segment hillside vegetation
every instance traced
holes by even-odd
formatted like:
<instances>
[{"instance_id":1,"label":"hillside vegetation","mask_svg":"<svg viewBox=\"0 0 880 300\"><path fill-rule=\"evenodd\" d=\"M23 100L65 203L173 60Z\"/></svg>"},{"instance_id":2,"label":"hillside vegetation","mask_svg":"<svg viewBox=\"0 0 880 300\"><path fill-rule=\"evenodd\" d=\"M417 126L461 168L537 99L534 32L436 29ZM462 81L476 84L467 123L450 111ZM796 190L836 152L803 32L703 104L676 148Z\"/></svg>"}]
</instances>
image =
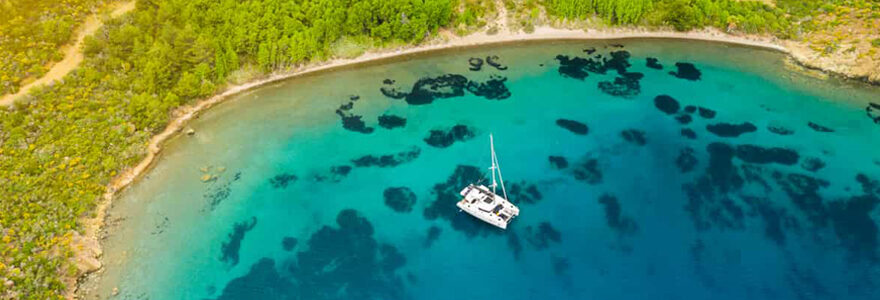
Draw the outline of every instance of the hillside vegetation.
<instances>
[{"instance_id":1,"label":"hillside vegetation","mask_svg":"<svg viewBox=\"0 0 880 300\"><path fill-rule=\"evenodd\" d=\"M84 46L85 59L79 68L51 87L39 88L9 109L0 109L0 299L59 299L65 290L60 278L77 274L69 261L71 234L80 228L79 219L90 214L111 178L144 157L147 140L165 127L175 108L213 94L230 82L237 82L307 63L390 44L419 43L445 28L462 33L485 28L497 9L505 7L521 19L525 29L537 18L564 20L597 19L610 24L633 24L647 26L670 26L682 30L711 25L727 31L771 34L784 38L803 38L803 34L827 24L804 19L866 1L779 0L772 6L757 2L718 0L572 0L520 1L452 0L138 0L135 11L107 22ZM0 19L1 94L15 90L22 78L39 75L44 64L57 58L57 48L71 38L71 29L97 0L0 0L0 7L10 18Z\"/></svg>"},{"instance_id":2,"label":"hillside vegetation","mask_svg":"<svg viewBox=\"0 0 880 300\"><path fill-rule=\"evenodd\" d=\"M0 95L17 92L23 81L29 78L40 77L48 70L52 62L60 60L63 55L60 50L61 46L71 41L76 28L93 9L108 1L100 0L73 0L51 1L15 0L0 0L0 11L2 15L0 19L0 72Z\"/></svg>"}]
</instances>

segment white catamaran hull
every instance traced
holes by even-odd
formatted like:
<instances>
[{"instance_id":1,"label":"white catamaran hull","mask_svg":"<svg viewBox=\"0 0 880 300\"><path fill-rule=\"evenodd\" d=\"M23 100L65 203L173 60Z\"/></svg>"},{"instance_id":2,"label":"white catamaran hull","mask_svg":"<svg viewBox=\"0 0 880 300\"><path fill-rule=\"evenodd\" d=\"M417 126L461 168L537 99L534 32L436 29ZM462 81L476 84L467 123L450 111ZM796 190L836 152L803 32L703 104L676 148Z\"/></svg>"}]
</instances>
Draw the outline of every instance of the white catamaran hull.
<instances>
[{"instance_id":1,"label":"white catamaran hull","mask_svg":"<svg viewBox=\"0 0 880 300\"><path fill-rule=\"evenodd\" d=\"M519 209L514 205L502 197L494 193L485 186L476 186L472 184L462 190L460 193L463 198L456 204L461 210L479 219L502 229L506 229L507 225L511 220L519 215Z\"/></svg>"}]
</instances>

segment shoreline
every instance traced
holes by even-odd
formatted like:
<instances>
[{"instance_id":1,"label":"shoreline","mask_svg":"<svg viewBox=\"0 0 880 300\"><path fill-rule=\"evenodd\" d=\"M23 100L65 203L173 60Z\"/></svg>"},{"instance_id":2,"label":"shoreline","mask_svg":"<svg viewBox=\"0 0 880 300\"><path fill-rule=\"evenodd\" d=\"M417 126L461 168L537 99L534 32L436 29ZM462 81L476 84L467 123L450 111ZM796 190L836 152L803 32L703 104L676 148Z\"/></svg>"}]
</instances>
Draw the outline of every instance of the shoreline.
<instances>
[{"instance_id":1,"label":"shoreline","mask_svg":"<svg viewBox=\"0 0 880 300\"><path fill-rule=\"evenodd\" d=\"M74 263L81 271L75 276L66 276L67 292L66 299L74 299L79 293L81 279L103 268L101 260L102 250L100 233L105 226L107 211L112 206L114 197L145 175L158 160L162 152L164 143L183 131L192 119L198 117L200 113L237 95L276 82L302 76L370 63L380 62L409 55L422 54L443 50L520 42L564 40L581 40L664 39L711 42L776 51L786 54L799 64L807 68L811 68L796 57L791 50L774 38L754 36L735 36L726 34L717 30L706 30L686 32L662 31L652 31L644 29L625 29L595 30L559 29L545 26L536 28L533 33L512 32L502 32L492 35L481 32L459 37L444 38L443 34L420 45L368 50L358 57L345 59L336 58L325 61L310 63L283 71L272 73L241 84L230 85L215 95L178 108L172 114L172 118L162 132L151 137L147 145L146 154L136 165L122 171L109 182L107 190L97 202L94 211L94 217L82 219L83 234L75 233L71 249L75 249ZM83 268L83 263L89 267Z\"/></svg>"}]
</instances>

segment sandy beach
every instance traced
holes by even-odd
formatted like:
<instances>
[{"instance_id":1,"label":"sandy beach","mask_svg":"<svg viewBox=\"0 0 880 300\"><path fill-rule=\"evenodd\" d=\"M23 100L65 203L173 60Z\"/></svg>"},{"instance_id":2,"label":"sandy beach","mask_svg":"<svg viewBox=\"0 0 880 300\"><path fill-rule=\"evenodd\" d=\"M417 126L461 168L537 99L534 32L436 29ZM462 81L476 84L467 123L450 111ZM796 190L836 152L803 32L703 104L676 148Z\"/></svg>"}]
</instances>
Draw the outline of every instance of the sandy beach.
<instances>
[{"instance_id":1,"label":"sandy beach","mask_svg":"<svg viewBox=\"0 0 880 300\"><path fill-rule=\"evenodd\" d=\"M645 39L676 39L706 41L761 48L791 54L779 41L773 38L750 36L733 36L717 30L705 30L688 32L652 31L641 29L577 30L545 27L537 27L533 33L513 32L502 31L492 35L481 32L461 37L441 34L437 37L420 45L403 47L371 50L355 58L347 59L336 59L308 64L283 71L276 72L244 84L228 86L214 96L177 109L172 115L172 119L164 130L150 139L144 159L134 166L122 172L113 179L98 204L92 218L84 220L84 235L75 235L72 249L76 251L75 262L82 272L81 276L101 269L100 258L102 252L99 240L106 214L118 192L132 184L150 169L161 153L163 144L168 140L185 129L188 123L203 111L238 94L264 85L293 77L371 62L445 49L527 41L560 40ZM75 298L77 277L69 277L67 283L70 288L67 298L71 299Z\"/></svg>"}]
</instances>

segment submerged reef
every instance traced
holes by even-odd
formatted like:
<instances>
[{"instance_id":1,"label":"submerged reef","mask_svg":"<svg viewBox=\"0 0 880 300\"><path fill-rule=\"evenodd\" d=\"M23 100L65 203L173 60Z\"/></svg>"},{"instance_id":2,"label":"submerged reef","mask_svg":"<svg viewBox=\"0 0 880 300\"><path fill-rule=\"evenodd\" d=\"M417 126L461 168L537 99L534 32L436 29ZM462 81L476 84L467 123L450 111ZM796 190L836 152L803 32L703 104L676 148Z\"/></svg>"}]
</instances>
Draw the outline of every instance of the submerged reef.
<instances>
[{"instance_id":1,"label":"submerged reef","mask_svg":"<svg viewBox=\"0 0 880 300\"><path fill-rule=\"evenodd\" d=\"M680 109L680 105L678 101L670 96L666 95L659 95L654 98L654 103L656 108L662 112L669 115L677 113Z\"/></svg>"},{"instance_id":2,"label":"submerged reef","mask_svg":"<svg viewBox=\"0 0 880 300\"><path fill-rule=\"evenodd\" d=\"M486 63L491 66L497 69L498 70L507 70L507 66L503 65L499 62L499 56L495 55L490 55L485 58Z\"/></svg>"},{"instance_id":3,"label":"submerged reef","mask_svg":"<svg viewBox=\"0 0 880 300\"><path fill-rule=\"evenodd\" d=\"M233 231L228 234L228 240L221 245L221 255L220 260L232 266L237 265L239 261L239 252L242 240L244 239L246 233L254 228L257 222L257 218L253 217L248 221L243 221L234 224Z\"/></svg>"},{"instance_id":4,"label":"submerged reef","mask_svg":"<svg viewBox=\"0 0 880 300\"><path fill-rule=\"evenodd\" d=\"M480 71L482 67L484 62L482 58L472 57L468 59L469 69L471 71Z\"/></svg>"},{"instance_id":5,"label":"submerged reef","mask_svg":"<svg viewBox=\"0 0 880 300\"><path fill-rule=\"evenodd\" d=\"M360 97L358 96L350 96L350 101L341 105L335 112L341 119L343 128L350 131L368 134L373 132L374 128L366 126L366 123L362 119L363 117L359 115L356 115L350 112L354 108L354 104Z\"/></svg>"},{"instance_id":6,"label":"submerged reef","mask_svg":"<svg viewBox=\"0 0 880 300\"><path fill-rule=\"evenodd\" d=\"M622 138L626 141L639 146L643 146L647 144L647 140L645 136L645 132L641 130L633 129L629 129L621 132L620 134Z\"/></svg>"},{"instance_id":7,"label":"submerged reef","mask_svg":"<svg viewBox=\"0 0 880 300\"><path fill-rule=\"evenodd\" d=\"M537 227L529 226L525 227L525 233L526 239L535 249L540 250L548 248L551 242L557 243L561 242L561 233L548 222L545 221L540 223Z\"/></svg>"},{"instance_id":8,"label":"submerged reef","mask_svg":"<svg viewBox=\"0 0 880 300\"><path fill-rule=\"evenodd\" d=\"M618 75L611 81L601 81L597 83L598 89L604 93L614 96L626 98L632 98L640 93L640 81L645 75L637 72L628 72L628 68L632 65L629 63L630 53L624 50L611 51L607 57L603 57L600 53L593 57L571 57L561 54L554 57L560 64L558 71L562 76L579 80L583 80L589 76L589 73L600 74L605 74L610 70L616 71Z\"/></svg>"},{"instance_id":9,"label":"submerged reef","mask_svg":"<svg viewBox=\"0 0 880 300\"><path fill-rule=\"evenodd\" d=\"M601 171L599 168L598 160L594 158L587 158L582 163L572 166L571 171L574 179L591 185L594 185L602 182L602 178L603 176Z\"/></svg>"},{"instance_id":10,"label":"submerged reef","mask_svg":"<svg viewBox=\"0 0 880 300\"><path fill-rule=\"evenodd\" d=\"M213 177L209 182L210 185L208 190L202 195L205 200L207 206L200 211L212 211L217 208L220 204L230 196L232 191L231 187L233 184L241 179L241 172L239 171L234 174L231 179L219 180L223 177Z\"/></svg>"},{"instance_id":11,"label":"submerged reef","mask_svg":"<svg viewBox=\"0 0 880 300\"><path fill-rule=\"evenodd\" d=\"M431 130L426 138L422 139L430 146L437 148L446 148L457 142L461 142L469 140L476 136L474 128L464 125L459 124L445 130Z\"/></svg>"},{"instance_id":12,"label":"submerged reef","mask_svg":"<svg viewBox=\"0 0 880 300\"><path fill-rule=\"evenodd\" d=\"M404 213L410 212L416 201L416 194L406 187L389 187L384 190L383 195L386 206L397 212Z\"/></svg>"},{"instance_id":13,"label":"submerged reef","mask_svg":"<svg viewBox=\"0 0 880 300\"><path fill-rule=\"evenodd\" d=\"M708 131L720 137L726 137L730 138L737 137L743 134L757 131L757 127L749 122L739 123L741 124L723 123L719 123L707 125L706 128Z\"/></svg>"},{"instance_id":14,"label":"submerged reef","mask_svg":"<svg viewBox=\"0 0 880 300\"><path fill-rule=\"evenodd\" d=\"M276 189L282 189L287 187L291 183L297 181L298 177L292 174L288 173L282 173L275 176L269 180L271 186Z\"/></svg>"},{"instance_id":15,"label":"submerged reef","mask_svg":"<svg viewBox=\"0 0 880 300\"><path fill-rule=\"evenodd\" d=\"M630 217L623 215L621 205L617 198L609 194L604 194L598 198L598 203L603 206L606 218L606 224L614 231L621 235L634 235L638 230L638 226L635 221L635 220Z\"/></svg>"},{"instance_id":16,"label":"submerged reef","mask_svg":"<svg viewBox=\"0 0 880 300\"><path fill-rule=\"evenodd\" d=\"M434 77L424 77L415 82L408 92L392 85L395 81L385 81L384 86L380 88L380 92L387 97L395 99L404 99L409 105L425 105L433 103L437 99L441 99L465 96L465 90L475 95L491 100L500 100L508 98L512 95L504 83L507 77L499 76L493 76L486 82L469 81L467 77L457 74L447 74Z\"/></svg>"},{"instance_id":17,"label":"submerged reef","mask_svg":"<svg viewBox=\"0 0 880 300\"><path fill-rule=\"evenodd\" d=\"M410 150L393 154L389 154L377 156L371 155L366 155L353 160L352 163L357 167L394 167L401 164L410 162L418 158L421 153L421 149L413 146Z\"/></svg>"},{"instance_id":18,"label":"submerged reef","mask_svg":"<svg viewBox=\"0 0 880 300\"><path fill-rule=\"evenodd\" d=\"M692 171L696 165L697 165L698 161L694 153L694 148L686 147L681 150L678 156L675 161L676 165L682 173L686 173Z\"/></svg>"},{"instance_id":19,"label":"submerged reef","mask_svg":"<svg viewBox=\"0 0 880 300\"><path fill-rule=\"evenodd\" d=\"M808 126L814 130L818 132L823 132L827 133L834 132L834 130L828 127L823 126L815 123L813 122L808 122Z\"/></svg>"},{"instance_id":20,"label":"submerged reef","mask_svg":"<svg viewBox=\"0 0 880 300\"><path fill-rule=\"evenodd\" d=\"M402 299L405 294L403 280L397 271L406 264L406 259L396 247L381 242L375 239L372 224L355 210L348 209L340 211L336 219L336 227L324 226L313 233L306 243L305 250L296 252L284 259L284 263L278 264L271 258L262 258L252 266L247 274L232 280L223 288L218 300L250 299Z\"/></svg>"},{"instance_id":21,"label":"submerged reef","mask_svg":"<svg viewBox=\"0 0 880 300\"><path fill-rule=\"evenodd\" d=\"M483 97L489 100L502 100L510 97L511 93L510 92L504 83L508 78L501 76L493 75L485 82L481 82L469 81L466 87L466 90L477 96Z\"/></svg>"},{"instance_id":22,"label":"submerged reef","mask_svg":"<svg viewBox=\"0 0 880 300\"><path fill-rule=\"evenodd\" d=\"M568 167L568 162L566 158L562 156L549 156L548 159L551 165L554 169L564 169Z\"/></svg>"},{"instance_id":23,"label":"submerged reef","mask_svg":"<svg viewBox=\"0 0 880 300\"><path fill-rule=\"evenodd\" d=\"M530 204L534 204L538 202L542 199L542 195L538 189L536 184L526 182L522 181L523 182L516 182L509 185L508 200L515 204L519 204L523 203Z\"/></svg>"},{"instance_id":24,"label":"submerged reef","mask_svg":"<svg viewBox=\"0 0 880 300\"><path fill-rule=\"evenodd\" d=\"M585 124L574 120L564 119L557 119L555 124L575 134L580 135L584 135L588 134L589 130L588 126Z\"/></svg>"},{"instance_id":25,"label":"submerged reef","mask_svg":"<svg viewBox=\"0 0 880 300\"><path fill-rule=\"evenodd\" d=\"M378 117L378 121L380 126L387 129L392 129L400 127L404 127L406 125L407 119L399 116L387 114L384 114Z\"/></svg>"},{"instance_id":26,"label":"submerged reef","mask_svg":"<svg viewBox=\"0 0 880 300\"><path fill-rule=\"evenodd\" d=\"M664 69L663 68L662 64L660 64L658 59L653 57L648 57L646 60L646 66L649 68L660 70Z\"/></svg>"},{"instance_id":27,"label":"submerged reef","mask_svg":"<svg viewBox=\"0 0 880 300\"><path fill-rule=\"evenodd\" d=\"M701 79L701 71L698 70L695 65L691 63L681 62L677 62L675 65L677 69L676 71L670 71L669 74L679 78L693 81Z\"/></svg>"}]
</instances>

